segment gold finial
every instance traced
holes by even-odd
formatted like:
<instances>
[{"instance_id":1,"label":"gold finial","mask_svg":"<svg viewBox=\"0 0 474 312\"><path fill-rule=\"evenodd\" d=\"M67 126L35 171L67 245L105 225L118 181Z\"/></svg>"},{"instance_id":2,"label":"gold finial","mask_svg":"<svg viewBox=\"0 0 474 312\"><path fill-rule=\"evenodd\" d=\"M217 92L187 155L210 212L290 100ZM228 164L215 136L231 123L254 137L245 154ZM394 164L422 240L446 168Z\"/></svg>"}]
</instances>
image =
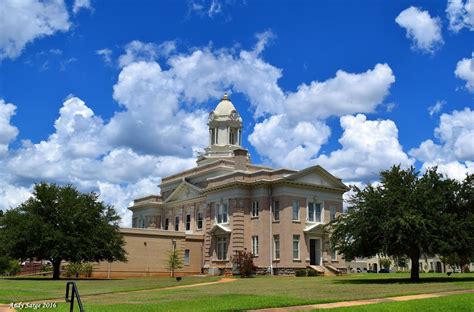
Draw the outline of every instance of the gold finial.
<instances>
[{"instance_id":1,"label":"gold finial","mask_svg":"<svg viewBox=\"0 0 474 312\"><path fill-rule=\"evenodd\" d=\"M227 92L225 92L223 97L222 100L228 100L228 96Z\"/></svg>"}]
</instances>

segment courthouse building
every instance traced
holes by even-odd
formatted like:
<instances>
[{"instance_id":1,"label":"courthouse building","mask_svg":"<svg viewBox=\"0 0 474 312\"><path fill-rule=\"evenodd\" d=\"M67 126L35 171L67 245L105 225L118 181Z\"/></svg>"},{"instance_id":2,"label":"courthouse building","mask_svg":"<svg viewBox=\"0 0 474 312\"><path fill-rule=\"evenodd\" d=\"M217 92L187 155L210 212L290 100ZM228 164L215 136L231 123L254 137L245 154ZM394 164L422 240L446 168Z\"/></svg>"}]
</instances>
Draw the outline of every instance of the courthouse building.
<instances>
[{"instance_id":1,"label":"courthouse building","mask_svg":"<svg viewBox=\"0 0 474 312\"><path fill-rule=\"evenodd\" d=\"M292 274L295 269L310 267L324 274L335 274L346 267L344 259L331 249L328 231L322 226L335 218L343 210L343 195L349 188L339 179L318 165L298 171L284 168L274 168L253 164L247 150L242 145L242 119L229 98L226 94L209 116L209 145L197 159L197 167L163 178L160 186L161 194L137 199L129 209L133 212L132 227L120 229L125 237L128 262L101 263L94 266L94 275L112 277L161 275L170 274L165 263L172 248L178 249L184 262L184 267L179 274L228 274L233 272L232 257L237 251L246 249L254 254L254 261L259 273Z\"/></svg>"}]
</instances>

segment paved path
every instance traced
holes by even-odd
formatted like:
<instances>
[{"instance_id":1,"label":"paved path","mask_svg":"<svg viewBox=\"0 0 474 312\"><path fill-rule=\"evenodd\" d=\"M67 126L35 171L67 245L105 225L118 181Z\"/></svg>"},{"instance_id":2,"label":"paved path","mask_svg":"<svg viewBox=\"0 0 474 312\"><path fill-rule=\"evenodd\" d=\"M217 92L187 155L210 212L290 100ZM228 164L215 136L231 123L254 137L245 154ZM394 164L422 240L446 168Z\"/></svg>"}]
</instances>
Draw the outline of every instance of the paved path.
<instances>
[{"instance_id":1,"label":"paved path","mask_svg":"<svg viewBox=\"0 0 474 312\"><path fill-rule=\"evenodd\" d=\"M236 281L236 278L221 278L220 280L212 282L208 282L192 284L186 285L174 286L159 288L150 289L132 290L120 292L105 293L97 294L93 294L81 296L82 300L92 297L107 295L114 294L112 295L123 294L128 294L132 292L134 293L141 292L153 292L172 289L189 288L195 287L206 286L215 284L226 283ZM0 304L0 312L12 312L16 310L10 308L9 304ZM64 297L60 298L34 301L31 301L31 303L41 303L47 301L64 302Z\"/></svg>"},{"instance_id":2,"label":"paved path","mask_svg":"<svg viewBox=\"0 0 474 312\"><path fill-rule=\"evenodd\" d=\"M423 294L402 296L382 298L367 299L351 301L346 301L330 303L320 304L306 305L286 307L261 309L252 311L267 312L276 312L297 311L301 311L319 309L330 309L335 308L356 306L363 305L373 304L385 302L392 302L407 301L411 300L433 298L446 296L460 294L474 293L474 290L470 289L471 290L465 290L442 292Z\"/></svg>"}]
</instances>

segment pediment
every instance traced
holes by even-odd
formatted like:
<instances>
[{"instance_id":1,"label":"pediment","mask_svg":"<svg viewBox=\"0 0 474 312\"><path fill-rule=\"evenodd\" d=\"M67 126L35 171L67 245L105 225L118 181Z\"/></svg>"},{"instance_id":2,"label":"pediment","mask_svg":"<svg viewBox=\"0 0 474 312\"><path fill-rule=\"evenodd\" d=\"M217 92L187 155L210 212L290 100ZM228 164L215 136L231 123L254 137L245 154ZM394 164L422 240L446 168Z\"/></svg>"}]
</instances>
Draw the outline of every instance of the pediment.
<instances>
[{"instance_id":1,"label":"pediment","mask_svg":"<svg viewBox=\"0 0 474 312\"><path fill-rule=\"evenodd\" d=\"M348 188L341 180L334 176L320 166L318 165L316 166L310 167L297 172L286 177L286 179L291 180L297 182L308 184L318 185L326 187L349 190Z\"/></svg>"},{"instance_id":2,"label":"pediment","mask_svg":"<svg viewBox=\"0 0 474 312\"><path fill-rule=\"evenodd\" d=\"M201 189L195 186L184 180L178 185L178 186L168 197L165 201L164 203L167 203L177 201L181 201L194 198L200 196L202 192Z\"/></svg>"}]
</instances>

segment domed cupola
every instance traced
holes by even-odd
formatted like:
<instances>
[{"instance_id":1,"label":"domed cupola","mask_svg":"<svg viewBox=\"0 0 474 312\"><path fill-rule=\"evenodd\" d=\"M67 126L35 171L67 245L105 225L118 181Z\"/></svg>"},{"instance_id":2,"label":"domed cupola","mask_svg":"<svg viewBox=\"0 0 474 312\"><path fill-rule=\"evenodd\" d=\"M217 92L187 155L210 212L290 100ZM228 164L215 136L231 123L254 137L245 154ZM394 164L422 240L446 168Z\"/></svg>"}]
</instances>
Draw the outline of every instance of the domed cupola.
<instances>
[{"instance_id":1,"label":"domed cupola","mask_svg":"<svg viewBox=\"0 0 474 312\"><path fill-rule=\"evenodd\" d=\"M208 123L209 129L209 145L230 145L241 146L241 140L242 120L235 107L228 97L226 92L224 96L213 111L209 115Z\"/></svg>"},{"instance_id":2,"label":"domed cupola","mask_svg":"<svg viewBox=\"0 0 474 312\"><path fill-rule=\"evenodd\" d=\"M199 156L198 161L198 166L217 159L218 158L234 158L234 150L245 150L241 148L242 142L242 119L240 115L226 93L225 94L214 110L210 112L208 120L209 132L209 146L206 148L204 153Z\"/></svg>"}]
</instances>

